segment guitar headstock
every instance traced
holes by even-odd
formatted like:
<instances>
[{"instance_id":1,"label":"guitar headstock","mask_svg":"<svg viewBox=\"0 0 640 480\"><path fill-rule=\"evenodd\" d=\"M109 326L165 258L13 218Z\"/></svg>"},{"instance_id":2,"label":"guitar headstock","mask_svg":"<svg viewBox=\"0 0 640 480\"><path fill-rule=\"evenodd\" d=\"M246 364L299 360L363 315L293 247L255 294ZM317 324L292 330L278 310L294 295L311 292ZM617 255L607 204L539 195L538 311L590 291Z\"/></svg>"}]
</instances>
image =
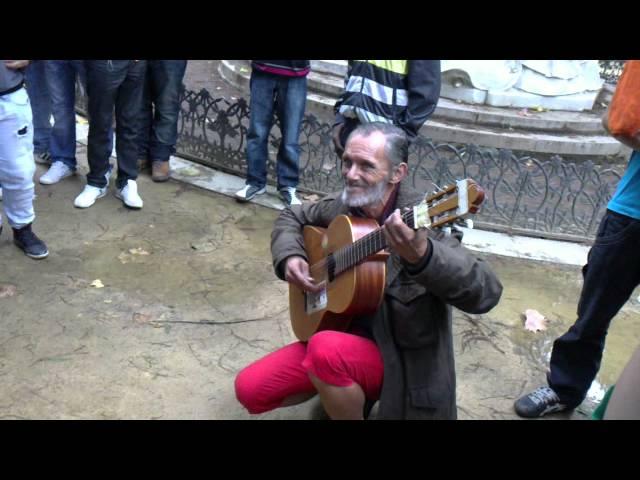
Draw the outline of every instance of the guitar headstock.
<instances>
[{"instance_id":1,"label":"guitar headstock","mask_svg":"<svg viewBox=\"0 0 640 480\"><path fill-rule=\"evenodd\" d=\"M424 202L418 205L413 208L413 228L435 228L452 222L469 214L476 214L485 197L484 191L476 182L471 179L464 179L458 181L453 185L444 188L438 192L426 197Z\"/></svg>"}]
</instances>

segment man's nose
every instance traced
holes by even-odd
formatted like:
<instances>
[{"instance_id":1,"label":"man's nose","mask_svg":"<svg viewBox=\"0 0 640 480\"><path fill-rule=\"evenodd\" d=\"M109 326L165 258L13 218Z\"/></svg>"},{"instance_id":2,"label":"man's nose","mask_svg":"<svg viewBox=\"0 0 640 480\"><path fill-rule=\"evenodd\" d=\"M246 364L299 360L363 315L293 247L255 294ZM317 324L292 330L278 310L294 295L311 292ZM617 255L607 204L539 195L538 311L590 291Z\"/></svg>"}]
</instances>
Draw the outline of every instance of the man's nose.
<instances>
[{"instance_id":1,"label":"man's nose","mask_svg":"<svg viewBox=\"0 0 640 480\"><path fill-rule=\"evenodd\" d=\"M350 180L357 180L359 176L359 171L357 166L353 164L350 168L346 169L345 177Z\"/></svg>"}]
</instances>

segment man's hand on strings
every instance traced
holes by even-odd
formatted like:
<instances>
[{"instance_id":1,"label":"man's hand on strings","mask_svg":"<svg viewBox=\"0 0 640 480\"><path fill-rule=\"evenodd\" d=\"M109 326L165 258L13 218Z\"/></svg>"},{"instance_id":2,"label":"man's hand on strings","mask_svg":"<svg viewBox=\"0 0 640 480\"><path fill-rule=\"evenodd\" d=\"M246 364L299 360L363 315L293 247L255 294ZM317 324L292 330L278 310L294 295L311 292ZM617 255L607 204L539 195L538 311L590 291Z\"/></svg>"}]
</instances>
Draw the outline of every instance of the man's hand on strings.
<instances>
[{"instance_id":1,"label":"man's hand on strings","mask_svg":"<svg viewBox=\"0 0 640 480\"><path fill-rule=\"evenodd\" d=\"M324 283L316 284L310 274L309 270L309 266L306 260L299 256L292 256L287 259L285 269L285 279L290 283L308 292L320 292L324 287Z\"/></svg>"},{"instance_id":2,"label":"man's hand on strings","mask_svg":"<svg viewBox=\"0 0 640 480\"><path fill-rule=\"evenodd\" d=\"M414 230L407 226L403 221L401 217L400 210L396 209L387 219L384 224L383 231L390 250L398 254L409 263L418 263L426 254L429 247L428 237L426 229Z\"/></svg>"}]
</instances>

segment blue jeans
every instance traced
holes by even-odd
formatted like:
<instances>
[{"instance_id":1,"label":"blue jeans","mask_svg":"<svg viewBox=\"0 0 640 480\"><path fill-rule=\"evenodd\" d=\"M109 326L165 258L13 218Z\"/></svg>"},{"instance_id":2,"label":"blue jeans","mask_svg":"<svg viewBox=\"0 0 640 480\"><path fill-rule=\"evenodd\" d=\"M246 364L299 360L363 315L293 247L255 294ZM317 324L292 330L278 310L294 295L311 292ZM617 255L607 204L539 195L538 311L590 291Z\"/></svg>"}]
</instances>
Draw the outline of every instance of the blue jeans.
<instances>
[{"instance_id":1,"label":"blue jeans","mask_svg":"<svg viewBox=\"0 0 640 480\"><path fill-rule=\"evenodd\" d=\"M140 133L138 139L138 158L154 161L167 161L174 152L177 139L177 126L180 107L180 94L182 90L182 83L186 69L187 60L148 60L142 107L140 114Z\"/></svg>"},{"instance_id":2,"label":"blue jeans","mask_svg":"<svg viewBox=\"0 0 640 480\"><path fill-rule=\"evenodd\" d=\"M88 160L90 170L87 176L87 184L101 189L107 185L106 174L109 169L109 158L112 148L109 135L115 107L116 131L116 147L118 167L118 175L115 186L119 189L124 187L129 179L136 180L138 175L137 160L137 137L139 130L139 113L141 106L146 68L146 61L120 60L85 60L87 78L88 108L89 111Z\"/></svg>"},{"instance_id":3,"label":"blue jeans","mask_svg":"<svg viewBox=\"0 0 640 480\"><path fill-rule=\"evenodd\" d=\"M86 85L86 75L83 60L46 60L45 67L47 82L51 98L51 104L54 123L51 134L50 152L53 162L60 161L75 171L77 165L76 156L75 94L77 76L85 87Z\"/></svg>"},{"instance_id":4,"label":"blue jeans","mask_svg":"<svg viewBox=\"0 0 640 480\"><path fill-rule=\"evenodd\" d=\"M631 295L635 287L640 284L640 256L637 251L640 244L640 221L608 210L600 223L596 240L588 255L588 263L582 269L584 281L578 308L578 317L576 323L563 335L555 340L550 361L549 385L558 395L563 403L571 407L576 407L583 401L599 369L610 322Z\"/></svg>"},{"instance_id":5,"label":"blue jeans","mask_svg":"<svg viewBox=\"0 0 640 480\"><path fill-rule=\"evenodd\" d=\"M299 139L306 102L307 77L289 77L266 73L253 69L250 82L250 125L247 140L247 163L248 167L246 184L259 187L265 187L267 179L268 142L270 132L276 113L280 122L282 137L277 156L277 188L297 187L299 175L299 158L300 152Z\"/></svg>"},{"instance_id":6,"label":"blue jeans","mask_svg":"<svg viewBox=\"0 0 640 480\"><path fill-rule=\"evenodd\" d=\"M43 154L49 152L50 144L51 125L50 120L52 111L51 108L51 101L46 79L45 66L45 60L35 60L30 63L26 71L26 83L31 105L34 129L33 134L34 154Z\"/></svg>"}]
</instances>

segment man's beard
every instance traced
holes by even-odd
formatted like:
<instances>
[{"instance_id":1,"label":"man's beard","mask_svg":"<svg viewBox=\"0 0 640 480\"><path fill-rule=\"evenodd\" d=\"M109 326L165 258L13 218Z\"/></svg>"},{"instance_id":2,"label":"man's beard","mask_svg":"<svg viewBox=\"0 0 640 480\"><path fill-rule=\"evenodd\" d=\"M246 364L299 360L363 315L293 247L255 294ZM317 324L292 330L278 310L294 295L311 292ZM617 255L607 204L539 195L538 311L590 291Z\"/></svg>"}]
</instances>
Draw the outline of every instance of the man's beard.
<instances>
[{"instance_id":1,"label":"man's beard","mask_svg":"<svg viewBox=\"0 0 640 480\"><path fill-rule=\"evenodd\" d=\"M343 203L350 207L360 207L371 206L382 202L385 194L388 182L388 178L372 186L368 187L358 184L352 186L346 185L342 193L341 198ZM356 186L364 189L361 194L349 190L354 186Z\"/></svg>"}]
</instances>

